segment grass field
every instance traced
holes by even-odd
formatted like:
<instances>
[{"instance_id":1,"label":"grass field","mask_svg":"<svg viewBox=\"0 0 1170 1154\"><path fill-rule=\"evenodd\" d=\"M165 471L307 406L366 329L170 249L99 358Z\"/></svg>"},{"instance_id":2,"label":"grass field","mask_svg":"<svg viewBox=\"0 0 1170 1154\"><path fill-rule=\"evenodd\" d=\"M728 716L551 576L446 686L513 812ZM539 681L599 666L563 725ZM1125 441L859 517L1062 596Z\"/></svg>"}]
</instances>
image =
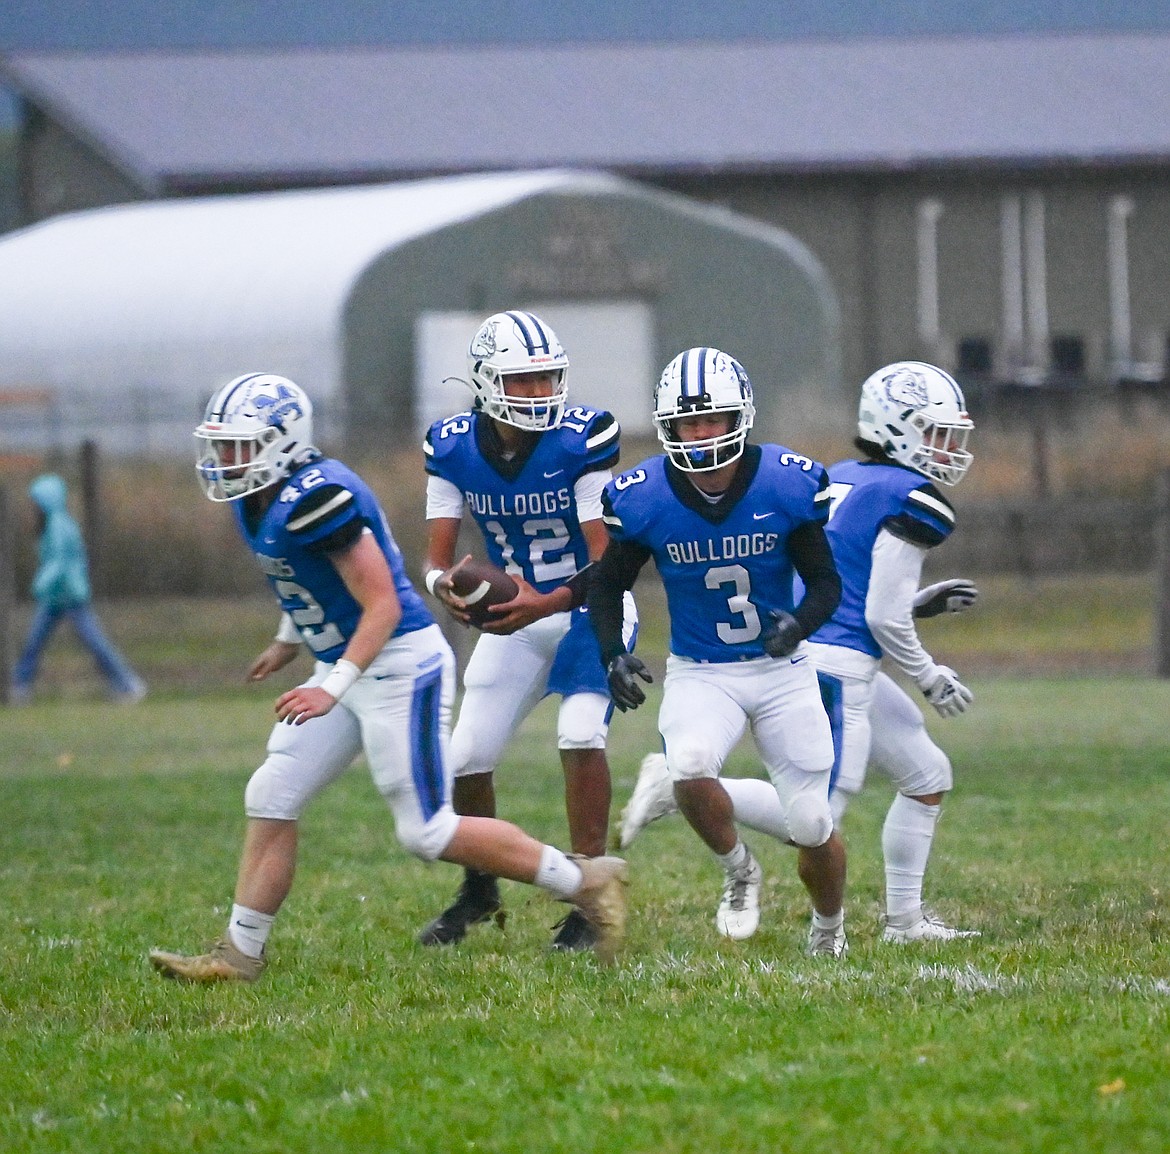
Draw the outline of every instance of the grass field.
<instances>
[{"instance_id":1,"label":"grass field","mask_svg":"<svg viewBox=\"0 0 1170 1154\"><path fill-rule=\"evenodd\" d=\"M560 908L528 888L506 883L507 929L481 928L458 950L425 952L412 936L451 896L457 871L410 860L395 846L387 812L358 766L306 815L298 882L272 937L270 971L252 988L185 988L159 979L145 961L150 946L192 949L222 931L234 879L244 783L262 750L272 692L209 686L214 675L238 671L269 630L271 615L189 622L175 605L148 631L124 635L157 691L138 708L112 708L66 680L72 655L58 652L44 702L5 713L0 775L0 902L10 931L0 955L0 1151L552 1151L593 1152L1163 1151L1170 1147L1170 965L1168 961L1170 685L1131 675L1096 676L1082 655L1093 630L1136 664L1146 642L1138 627L1070 607L1071 586L1031 606L1007 586L989 593L983 627L941 621L955 663L985 661L972 713L932 727L954 758L958 783L939 830L927 894L944 916L983 931L978 940L903 949L880 944L880 827L890 788L876 779L848 813L850 957L841 962L802 956L808 913L790 850L753 838L767 875L762 930L746 943L717 940L712 919L721 881L714 863L677 817L652 826L630 849L632 917L629 944L616 969L544 952ZM524 728L499 774L500 808L539 836L563 843L559 770L551 751L552 712L543 706ZM655 693L645 709L614 721L615 814L630 792L640 755L653 746ZM1009 651L1049 668L1063 652L1072 677L986 676ZM1005 613L1027 623L1030 641L1014 650L997 624ZM1115 593L1107 601L1139 621L1147 602ZM729 771L756 772L748 746Z\"/></svg>"},{"instance_id":2,"label":"grass field","mask_svg":"<svg viewBox=\"0 0 1170 1154\"><path fill-rule=\"evenodd\" d=\"M980 577L981 601L972 613L922 622L922 634L938 658L971 675L1048 675L1143 674L1153 669L1153 575L1078 574L1029 580L1011 577ZM240 679L249 661L270 639L278 616L269 595L241 599L153 598L104 602L97 607L108 632L147 680L155 695L168 696L221 691ZM80 702L99 698L104 690L89 658L65 628L51 643L36 690L41 700ZM636 587L642 622L638 649L660 673L667 642L662 588L652 577ZM27 601L18 606L13 633L22 639L32 613ZM461 656L468 653L474 634L458 630L451 636ZM306 656L295 668L305 672L310 667Z\"/></svg>"}]
</instances>

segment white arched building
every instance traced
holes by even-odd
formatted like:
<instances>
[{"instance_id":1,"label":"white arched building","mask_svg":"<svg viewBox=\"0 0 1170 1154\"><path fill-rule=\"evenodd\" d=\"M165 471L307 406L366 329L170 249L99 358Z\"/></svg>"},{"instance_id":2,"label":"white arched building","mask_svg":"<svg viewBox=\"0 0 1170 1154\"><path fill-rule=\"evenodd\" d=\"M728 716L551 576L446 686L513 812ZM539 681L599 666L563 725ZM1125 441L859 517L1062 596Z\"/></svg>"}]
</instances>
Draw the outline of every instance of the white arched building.
<instances>
[{"instance_id":1,"label":"white arched building","mask_svg":"<svg viewBox=\"0 0 1170 1154\"><path fill-rule=\"evenodd\" d=\"M317 403L326 440L365 449L409 443L430 420L468 405L468 393L442 378L463 373L466 343L481 317L505 307L533 307L556 328L570 355L573 395L613 411L629 431L649 430L652 386L663 363L689 344L716 344L740 357L757 387L760 431L787 438L840 414L838 308L827 279L808 249L779 229L614 176L560 170L440 178L383 185L162 201L90 210L54 218L0 239L0 393L9 417L0 421L0 451L32 451L94 437L110 451L173 449L187 440L205 399L217 385L244 370L278 371L305 385Z\"/></svg>"}]
</instances>

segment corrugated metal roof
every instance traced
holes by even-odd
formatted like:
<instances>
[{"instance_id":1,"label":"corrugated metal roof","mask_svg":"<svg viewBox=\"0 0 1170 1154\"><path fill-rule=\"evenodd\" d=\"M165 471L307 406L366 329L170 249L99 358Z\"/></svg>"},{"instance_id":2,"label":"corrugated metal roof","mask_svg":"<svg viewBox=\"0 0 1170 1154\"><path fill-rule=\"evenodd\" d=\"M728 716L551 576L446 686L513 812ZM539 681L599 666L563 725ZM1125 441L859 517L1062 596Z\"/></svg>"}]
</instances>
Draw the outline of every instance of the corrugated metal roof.
<instances>
[{"instance_id":1,"label":"corrugated metal roof","mask_svg":"<svg viewBox=\"0 0 1170 1154\"><path fill-rule=\"evenodd\" d=\"M189 188L232 179L279 181L566 165L638 171L726 171L889 168L947 163L1115 162L1170 158L1170 33L897 39L833 42L380 49L12 56L0 68L16 88L95 141L150 185Z\"/></svg>"}]
</instances>

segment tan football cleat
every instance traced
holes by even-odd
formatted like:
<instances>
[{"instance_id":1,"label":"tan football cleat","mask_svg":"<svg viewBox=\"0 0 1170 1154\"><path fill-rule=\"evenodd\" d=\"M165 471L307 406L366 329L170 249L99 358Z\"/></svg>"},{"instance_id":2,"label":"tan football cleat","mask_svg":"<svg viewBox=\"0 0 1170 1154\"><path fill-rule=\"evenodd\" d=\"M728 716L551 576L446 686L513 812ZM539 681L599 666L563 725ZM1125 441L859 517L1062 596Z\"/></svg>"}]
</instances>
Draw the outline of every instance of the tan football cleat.
<instances>
[{"instance_id":1,"label":"tan football cleat","mask_svg":"<svg viewBox=\"0 0 1170 1154\"><path fill-rule=\"evenodd\" d=\"M264 957L254 958L242 953L229 939L225 938L214 943L207 953L193 956L171 953L155 949L149 953L150 962L166 977L202 984L230 981L253 982L262 974L267 964Z\"/></svg>"},{"instance_id":2,"label":"tan football cleat","mask_svg":"<svg viewBox=\"0 0 1170 1154\"><path fill-rule=\"evenodd\" d=\"M576 907L597 932L597 939L593 945L594 952L603 964L612 964L624 940L627 917L626 887L628 883L627 865L623 859L612 856L589 857L575 854L568 854L582 871L582 883L580 889L566 900Z\"/></svg>"}]
</instances>

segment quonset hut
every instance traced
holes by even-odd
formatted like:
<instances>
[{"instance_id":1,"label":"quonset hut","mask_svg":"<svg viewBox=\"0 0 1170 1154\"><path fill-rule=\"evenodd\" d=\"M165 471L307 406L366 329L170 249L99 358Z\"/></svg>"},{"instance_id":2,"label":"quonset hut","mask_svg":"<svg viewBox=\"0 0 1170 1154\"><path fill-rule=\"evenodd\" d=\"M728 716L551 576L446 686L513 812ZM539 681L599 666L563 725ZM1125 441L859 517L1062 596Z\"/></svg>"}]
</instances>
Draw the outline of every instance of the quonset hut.
<instances>
[{"instance_id":1,"label":"quonset hut","mask_svg":"<svg viewBox=\"0 0 1170 1154\"><path fill-rule=\"evenodd\" d=\"M649 432L652 387L665 361L691 344L718 344L741 359L756 385L760 435L788 440L839 420L850 399L841 394L838 305L821 266L805 247L781 229L631 181L599 173L554 170L440 178L372 186L168 200L96 209L60 216L0 238L0 388L15 419L3 421L3 449L35 450L94 437L110 452L158 453L186 445L204 400L218 384L245 370L276 370L304 384L318 405L323 440L352 452L410 444L434 418L468 407L469 395L451 376L463 376L466 344L482 316L507 307L533 308L552 324L570 354L572 396L612 410L630 433ZM38 400L20 413L22 392Z\"/></svg>"}]
</instances>

